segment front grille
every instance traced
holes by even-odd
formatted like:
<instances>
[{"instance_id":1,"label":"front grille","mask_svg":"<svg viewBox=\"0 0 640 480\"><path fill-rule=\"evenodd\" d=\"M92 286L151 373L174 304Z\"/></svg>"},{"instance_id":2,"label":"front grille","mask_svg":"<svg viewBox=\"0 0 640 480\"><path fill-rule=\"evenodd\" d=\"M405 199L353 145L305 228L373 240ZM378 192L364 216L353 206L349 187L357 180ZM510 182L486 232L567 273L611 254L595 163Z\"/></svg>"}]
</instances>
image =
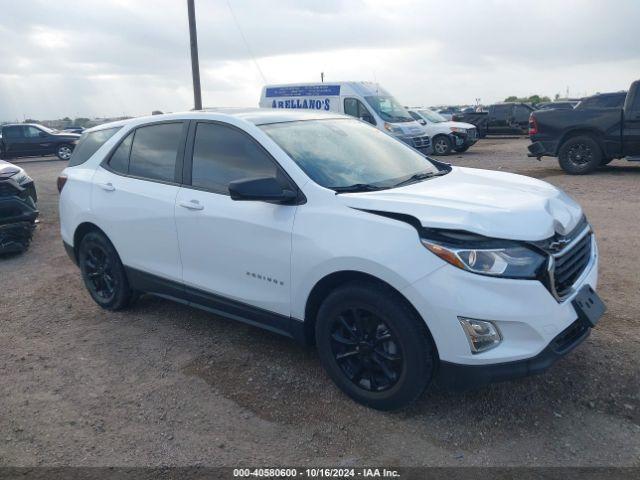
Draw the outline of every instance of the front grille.
<instances>
[{"instance_id":1,"label":"front grille","mask_svg":"<svg viewBox=\"0 0 640 480\"><path fill-rule=\"evenodd\" d=\"M6 197L18 195L20 192L13 184L6 181L2 182L1 180L0 183L0 197Z\"/></svg>"},{"instance_id":2,"label":"front grille","mask_svg":"<svg viewBox=\"0 0 640 480\"><path fill-rule=\"evenodd\" d=\"M554 256L555 261L553 275L553 283L556 295L560 299L567 296L571 291L572 287L576 281L584 271L590 261L592 253L592 234L588 233L583 237L568 250Z\"/></svg>"},{"instance_id":3,"label":"front grille","mask_svg":"<svg viewBox=\"0 0 640 480\"><path fill-rule=\"evenodd\" d=\"M418 137L414 137L412 138L413 146L416 148L424 148L429 147L431 143L430 138L429 136L422 136Z\"/></svg>"}]
</instances>

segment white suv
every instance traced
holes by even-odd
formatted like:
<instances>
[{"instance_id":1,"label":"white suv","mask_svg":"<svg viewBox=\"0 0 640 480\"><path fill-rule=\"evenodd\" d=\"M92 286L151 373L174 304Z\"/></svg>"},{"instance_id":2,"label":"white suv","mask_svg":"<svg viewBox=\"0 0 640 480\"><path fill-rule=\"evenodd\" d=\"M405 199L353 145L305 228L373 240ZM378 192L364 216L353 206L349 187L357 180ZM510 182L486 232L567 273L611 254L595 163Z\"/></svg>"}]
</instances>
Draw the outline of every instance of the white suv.
<instances>
[{"instance_id":1,"label":"white suv","mask_svg":"<svg viewBox=\"0 0 640 480\"><path fill-rule=\"evenodd\" d=\"M343 391L358 401L378 409L396 409L417 398L435 376L448 385L462 389L544 370L586 337L604 309L596 293L597 253L594 237L580 207L563 192L545 182L512 174L454 167L432 160L362 121L337 114L283 110L253 110L171 114L109 124L85 132L59 181L61 232L67 251L80 268L87 290L99 306L111 310L122 309L141 293L154 294L272 330L309 344L315 343L328 374Z\"/></svg>"}]
</instances>

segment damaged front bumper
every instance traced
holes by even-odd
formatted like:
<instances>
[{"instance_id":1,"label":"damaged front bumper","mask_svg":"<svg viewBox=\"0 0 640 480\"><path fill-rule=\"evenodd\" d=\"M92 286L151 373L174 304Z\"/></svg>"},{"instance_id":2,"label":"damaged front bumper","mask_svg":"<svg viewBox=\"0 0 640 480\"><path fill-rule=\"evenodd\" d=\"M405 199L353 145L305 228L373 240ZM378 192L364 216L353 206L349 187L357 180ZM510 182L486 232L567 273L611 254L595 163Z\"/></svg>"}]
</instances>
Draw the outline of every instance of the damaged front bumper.
<instances>
[{"instance_id":1,"label":"damaged front bumper","mask_svg":"<svg viewBox=\"0 0 640 480\"><path fill-rule=\"evenodd\" d=\"M0 181L0 254L21 252L27 249L31 241L35 226L35 222L39 214L36 204L37 199L33 182L21 185L10 178Z\"/></svg>"}]
</instances>

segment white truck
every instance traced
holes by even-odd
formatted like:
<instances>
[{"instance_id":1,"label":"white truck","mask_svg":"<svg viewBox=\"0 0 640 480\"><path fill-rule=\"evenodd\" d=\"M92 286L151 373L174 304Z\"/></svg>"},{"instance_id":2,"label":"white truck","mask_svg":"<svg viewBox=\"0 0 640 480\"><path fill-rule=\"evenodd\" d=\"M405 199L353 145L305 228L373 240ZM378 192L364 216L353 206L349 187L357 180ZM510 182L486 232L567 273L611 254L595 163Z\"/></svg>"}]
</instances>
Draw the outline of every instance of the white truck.
<instances>
[{"instance_id":1,"label":"white truck","mask_svg":"<svg viewBox=\"0 0 640 480\"><path fill-rule=\"evenodd\" d=\"M419 123L424 126L432 141L433 151L434 155L448 155L453 151L460 152L464 152L477 142L478 138L477 128L473 124L451 121L446 118L442 115L427 108L419 107L414 108L407 108L410 115Z\"/></svg>"},{"instance_id":2,"label":"white truck","mask_svg":"<svg viewBox=\"0 0 640 480\"><path fill-rule=\"evenodd\" d=\"M259 104L260 108L277 108L315 110L346 114L360 119L397 138L425 154L432 154L432 142L425 130L392 95L375 82L333 82L327 83L285 84L269 85L263 87Z\"/></svg>"}]
</instances>

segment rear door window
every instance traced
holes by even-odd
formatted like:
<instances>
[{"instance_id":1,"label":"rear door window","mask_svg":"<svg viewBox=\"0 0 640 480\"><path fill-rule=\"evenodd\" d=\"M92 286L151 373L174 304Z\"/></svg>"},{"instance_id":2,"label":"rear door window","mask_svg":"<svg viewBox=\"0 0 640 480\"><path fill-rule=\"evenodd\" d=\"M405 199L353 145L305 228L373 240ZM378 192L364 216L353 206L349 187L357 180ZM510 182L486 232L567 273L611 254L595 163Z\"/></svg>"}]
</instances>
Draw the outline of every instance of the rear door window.
<instances>
[{"instance_id":1,"label":"rear door window","mask_svg":"<svg viewBox=\"0 0 640 480\"><path fill-rule=\"evenodd\" d=\"M176 182L176 165L182 139L183 121L174 123L166 123L141 127L136 129L131 149L128 171L130 175L147 179L168 182Z\"/></svg>"},{"instance_id":2,"label":"rear door window","mask_svg":"<svg viewBox=\"0 0 640 480\"><path fill-rule=\"evenodd\" d=\"M84 163L105 143L122 127L115 127L83 134L75 148L73 153L69 161L69 166L76 166Z\"/></svg>"},{"instance_id":3,"label":"rear door window","mask_svg":"<svg viewBox=\"0 0 640 480\"><path fill-rule=\"evenodd\" d=\"M520 105L516 105L514 109L514 117L516 122L527 122L529 118L531 111L527 108L524 106Z\"/></svg>"},{"instance_id":4,"label":"rear door window","mask_svg":"<svg viewBox=\"0 0 640 480\"><path fill-rule=\"evenodd\" d=\"M513 107L510 105L497 105L493 107L492 116L497 120L502 120L506 121L510 115Z\"/></svg>"},{"instance_id":5,"label":"rear door window","mask_svg":"<svg viewBox=\"0 0 640 480\"><path fill-rule=\"evenodd\" d=\"M22 126L12 126L10 127L4 127L2 130L3 135L5 139L12 139L23 138L23 131Z\"/></svg>"}]
</instances>

